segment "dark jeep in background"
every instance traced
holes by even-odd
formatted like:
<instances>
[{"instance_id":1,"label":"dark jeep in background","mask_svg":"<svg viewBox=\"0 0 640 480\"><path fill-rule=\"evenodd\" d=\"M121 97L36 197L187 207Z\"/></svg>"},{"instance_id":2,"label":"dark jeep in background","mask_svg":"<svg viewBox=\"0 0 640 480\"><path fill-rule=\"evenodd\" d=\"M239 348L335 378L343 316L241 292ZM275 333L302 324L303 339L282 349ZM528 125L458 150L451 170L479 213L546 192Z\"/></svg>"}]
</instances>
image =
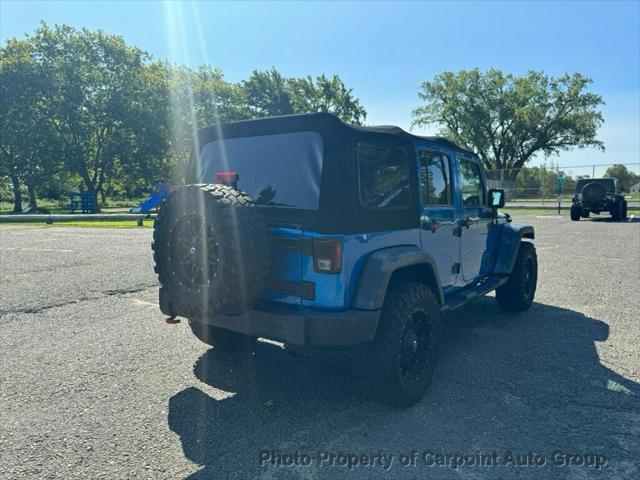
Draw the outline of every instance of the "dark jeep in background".
<instances>
[{"instance_id":1,"label":"dark jeep in background","mask_svg":"<svg viewBox=\"0 0 640 480\"><path fill-rule=\"evenodd\" d=\"M582 179L577 181L575 193L572 199L572 205L570 213L571 220L578 221L582 218L588 218L591 213L599 214L604 211L608 211L611 215L614 221L618 221L626 219L627 215L627 203L623 195L617 193L616 182L614 178L602 178L600 179Z\"/></svg>"}]
</instances>

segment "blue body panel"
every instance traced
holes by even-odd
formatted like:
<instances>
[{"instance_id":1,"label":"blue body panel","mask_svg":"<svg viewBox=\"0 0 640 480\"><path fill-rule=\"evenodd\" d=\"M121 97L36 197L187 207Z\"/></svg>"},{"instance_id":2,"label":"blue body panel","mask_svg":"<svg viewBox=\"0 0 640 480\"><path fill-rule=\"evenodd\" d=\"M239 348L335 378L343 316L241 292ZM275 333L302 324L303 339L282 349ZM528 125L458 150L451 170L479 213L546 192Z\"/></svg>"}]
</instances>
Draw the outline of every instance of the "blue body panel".
<instances>
[{"instance_id":1,"label":"blue body panel","mask_svg":"<svg viewBox=\"0 0 640 480\"><path fill-rule=\"evenodd\" d=\"M273 236L298 239L303 237L310 238L328 237L341 239L343 247L342 265L341 272L336 274L316 273L313 268L313 261L311 255L304 255L292 250L277 249L273 253L273 279L291 282L311 282L315 284L315 300L303 300L298 297L268 291L263 298L293 305L301 305L306 307L325 308L340 310L348 308L351 304L356 291L360 273L367 256L374 251L391 246L407 245L420 246L420 231L416 229L349 235L323 235L315 232L286 228L270 228L269 233Z\"/></svg>"},{"instance_id":2,"label":"blue body panel","mask_svg":"<svg viewBox=\"0 0 640 480\"><path fill-rule=\"evenodd\" d=\"M343 243L343 255L342 272L330 275L314 272L311 257L305 257L303 264L303 281L316 283L316 298L312 301L303 300L302 305L309 307L343 309L348 308L351 304L356 291L360 273L368 255L377 250L387 247L403 245L409 245L420 246L419 228L414 229L340 236ZM314 237L322 237L327 235L319 235L314 232L305 232L305 236Z\"/></svg>"}]
</instances>

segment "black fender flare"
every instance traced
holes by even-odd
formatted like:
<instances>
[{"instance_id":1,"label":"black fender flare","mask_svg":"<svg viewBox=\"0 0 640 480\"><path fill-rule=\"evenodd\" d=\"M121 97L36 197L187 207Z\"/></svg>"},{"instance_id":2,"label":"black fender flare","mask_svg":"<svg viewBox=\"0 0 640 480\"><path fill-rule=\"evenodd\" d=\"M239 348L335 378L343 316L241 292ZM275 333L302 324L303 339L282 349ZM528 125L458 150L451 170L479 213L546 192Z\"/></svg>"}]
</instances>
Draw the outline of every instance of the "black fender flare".
<instances>
[{"instance_id":1,"label":"black fender flare","mask_svg":"<svg viewBox=\"0 0 640 480\"><path fill-rule=\"evenodd\" d=\"M444 302L444 297L440 283L437 267L432 256L416 246L409 245L384 248L371 253L367 258L360 274L355 297L352 304L353 308L367 310L374 310L382 308L390 279L393 273L399 269L410 266L423 265L430 269L432 276L429 280L434 285L434 293L442 306Z\"/></svg>"},{"instance_id":2,"label":"black fender flare","mask_svg":"<svg viewBox=\"0 0 640 480\"><path fill-rule=\"evenodd\" d=\"M525 238L533 240L535 235L533 226L514 223L510 222L503 225L501 229L498 251L493 273L503 275L510 275L513 269L522 239Z\"/></svg>"}]
</instances>

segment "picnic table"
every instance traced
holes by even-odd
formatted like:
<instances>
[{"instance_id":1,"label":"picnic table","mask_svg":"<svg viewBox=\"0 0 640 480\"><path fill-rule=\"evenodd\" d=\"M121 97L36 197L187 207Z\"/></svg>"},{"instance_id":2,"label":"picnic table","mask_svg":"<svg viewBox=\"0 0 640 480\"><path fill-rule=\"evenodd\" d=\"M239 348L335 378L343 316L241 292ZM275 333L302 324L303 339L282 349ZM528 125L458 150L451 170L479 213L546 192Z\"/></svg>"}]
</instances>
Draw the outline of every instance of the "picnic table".
<instances>
[{"instance_id":1,"label":"picnic table","mask_svg":"<svg viewBox=\"0 0 640 480\"><path fill-rule=\"evenodd\" d=\"M85 191L81 192L70 192L70 209L71 213L75 213L76 211L80 211L83 213L96 213L99 211L97 199L97 193L90 191Z\"/></svg>"}]
</instances>

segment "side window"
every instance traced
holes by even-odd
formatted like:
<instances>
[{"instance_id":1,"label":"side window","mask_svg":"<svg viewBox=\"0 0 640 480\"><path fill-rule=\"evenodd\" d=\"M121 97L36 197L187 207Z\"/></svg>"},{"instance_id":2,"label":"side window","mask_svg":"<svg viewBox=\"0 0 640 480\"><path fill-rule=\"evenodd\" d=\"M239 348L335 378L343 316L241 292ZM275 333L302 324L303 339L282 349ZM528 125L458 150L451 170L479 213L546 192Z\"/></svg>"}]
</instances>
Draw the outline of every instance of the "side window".
<instances>
[{"instance_id":1,"label":"side window","mask_svg":"<svg viewBox=\"0 0 640 480\"><path fill-rule=\"evenodd\" d=\"M424 205L451 205L450 173L448 157L441 153L419 150L420 172L420 178L423 202Z\"/></svg>"},{"instance_id":2,"label":"side window","mask_svg":"<svg viewBox=\"0 0 640 480\"><path fill-rule=\"evenodd\" d=\"M404 208L410 206L409 167L409 156L405 148L365 144L358 144L358 151L359 187L361 205L366 208Z\"/></svg>"},{"instance_id":3,"label":"side window","mask_svg":"<svg viewBox=\"0 0 640 480\"><path fill-rule=\"evenodd\" d=\"M460 187L462 198L462 202L464 206L480 206L484 205L484 189L480 172L479 165L474 162L466 160L460 160L460 173L461 183Z\"/></svg>"}]
</instances>

